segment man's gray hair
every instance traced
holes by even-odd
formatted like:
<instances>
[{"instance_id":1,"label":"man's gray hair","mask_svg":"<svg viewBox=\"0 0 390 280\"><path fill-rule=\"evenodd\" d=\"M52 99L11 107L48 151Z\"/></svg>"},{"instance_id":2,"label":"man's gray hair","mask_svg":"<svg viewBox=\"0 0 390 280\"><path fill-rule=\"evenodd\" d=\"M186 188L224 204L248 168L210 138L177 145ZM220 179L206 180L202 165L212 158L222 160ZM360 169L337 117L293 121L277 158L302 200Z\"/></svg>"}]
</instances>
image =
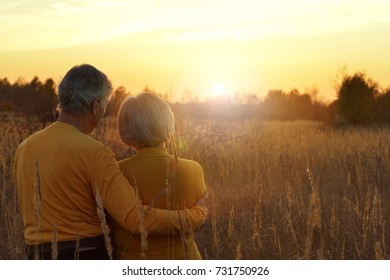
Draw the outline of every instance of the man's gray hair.
<instances>
[{"instance_id":1,"label":"man's gray hair","mask_svg":"<svg viewBox=\"0 0 390 280\"><path fill-rule=\"evenodd\" d=\"M105 74L93 66L88 64L84 64L72 67L66 74L58 86L59 110L70 113L88 113L91 109L91 107L95 99L100 98L101 100L100 105L101 107L105 106L112 91L112 86L110 81Z\"/></svg>"},{"instance_id":2,"label":"man's gray hair","mask_svg":"<svg viewBox=\"0 0 390 280\"><path fill-rule=\"evenodd\" d=\"M118 116L118 128L120 136L123 142L130 146L136 146L140 148L147 147L152 147L165 142L169 140L170 133L174 133L174 116L168 103L163 99L153 93L147 92L143 92L134 97L130 96L122 103Z\"/></svg>"}]
</instances>

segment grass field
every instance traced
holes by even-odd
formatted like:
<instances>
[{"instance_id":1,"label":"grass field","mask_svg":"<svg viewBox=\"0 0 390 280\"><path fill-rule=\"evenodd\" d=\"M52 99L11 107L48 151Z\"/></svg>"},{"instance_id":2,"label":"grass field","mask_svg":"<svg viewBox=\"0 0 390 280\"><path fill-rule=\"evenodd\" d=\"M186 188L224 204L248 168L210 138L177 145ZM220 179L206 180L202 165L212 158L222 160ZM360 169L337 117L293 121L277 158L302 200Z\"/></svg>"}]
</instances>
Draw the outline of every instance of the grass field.
<instances>
[{"instance_id":1,"label":"grass field","mask_svg":"<svg viewBox=\"0 0 390 280\"><path fill-rule=\"evenodd\" d=\"M388 259L390 255L389 245L390 239L390 128L351 128L335 129L316 122L262 122L250 120L185 120L176 122L176 144L180 157L196 160L203 166L206 181L210 194L208 204L210 216L203 228L195 233L198 246L204 259ZM0 259L24 259L24 248L22 228L18 210L15 183L12 177L13 154L18 144L30 134L40 128L33 121L7 115L0 124ZM128 153L127 147L121 143L112 120L107 119L91 135L113 149L119 159L126 157Z\"/></svg>"}]
</instances>

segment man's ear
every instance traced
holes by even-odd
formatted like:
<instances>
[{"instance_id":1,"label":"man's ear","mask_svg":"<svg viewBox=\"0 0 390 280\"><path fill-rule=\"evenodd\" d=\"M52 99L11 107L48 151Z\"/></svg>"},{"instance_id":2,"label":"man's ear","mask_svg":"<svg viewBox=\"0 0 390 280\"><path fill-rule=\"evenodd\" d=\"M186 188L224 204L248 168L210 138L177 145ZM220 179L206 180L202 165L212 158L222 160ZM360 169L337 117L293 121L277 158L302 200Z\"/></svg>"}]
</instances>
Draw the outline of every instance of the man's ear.
<instances>
[{"instance_id":1,"label":"man's ear","mask_svg":"<svg viewBox=\"0 0 390 280\"><path fill-rule=\"evenodd\" d=\"M100 107L100 100L101 100L100 98L96 98L93 102L92 106L91 110L92 108L92 112L95 116L97 114Z\"/></svg>"}]
</instances>

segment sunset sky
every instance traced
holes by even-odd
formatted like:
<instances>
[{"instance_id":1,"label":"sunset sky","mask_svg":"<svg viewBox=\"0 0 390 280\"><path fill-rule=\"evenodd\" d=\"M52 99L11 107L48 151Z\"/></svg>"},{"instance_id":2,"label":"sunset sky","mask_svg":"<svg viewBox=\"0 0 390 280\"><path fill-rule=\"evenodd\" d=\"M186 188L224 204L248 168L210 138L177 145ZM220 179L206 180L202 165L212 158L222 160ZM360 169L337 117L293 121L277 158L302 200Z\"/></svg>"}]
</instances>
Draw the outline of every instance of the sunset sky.
<instances>
[{"instance_id":1,"label":"sunset sky","mask_svg":"<svg viewBox=\"0 0 390 280\"><path fill-rule=\"evenodd\" d=\"M103 1L93 0L68 0L60 1L38 0L0 0L0 78L7 77L12 83L20 76L29 82L35 74L42 80L52 78L58 82L68 69L74 65L84 63L92 64L107 74L115 87L122 85L133 94L138 93L146 85L162 93L171 91L178 100L186 88L201 98L207 98L216 94L253 93L263 96L271 89L289 90L295 88L302 92L317 87L319 96L326 100L332 100L336 97L334 88L338 72L345 66L350 73L363 70L384 88L390 87L390 0L329 0L325 1L309 0L282 1L278 0L208 0L144 0L140 1L118 0Z\"/></svg>"}]
</instances>

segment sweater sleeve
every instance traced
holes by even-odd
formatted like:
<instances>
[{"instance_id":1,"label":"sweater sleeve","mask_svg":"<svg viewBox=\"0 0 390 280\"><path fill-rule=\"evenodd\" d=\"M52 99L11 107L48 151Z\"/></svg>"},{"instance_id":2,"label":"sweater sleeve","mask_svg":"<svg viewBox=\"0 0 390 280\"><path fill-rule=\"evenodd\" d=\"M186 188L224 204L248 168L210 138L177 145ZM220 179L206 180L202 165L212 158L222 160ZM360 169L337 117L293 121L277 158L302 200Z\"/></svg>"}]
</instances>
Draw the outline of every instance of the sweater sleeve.
<instances>
[{"instance_id":1,"label":"sweater sleeve","mask_svg":"<svg viewBox=\"0 0 390 280\"><path fill-rule=\"evenodd\" d=\"M150 234L167 234L177 230L182 231L196 230L203 224L206 218L206 213L203 208L195 205L189 209L181 210L168 210L151 208L143 206L134 189L125 178L116 161L113 153L107 148L101 151L97 157L91 172L90 180L93 193L97 201L101 201L103 207L117 223L129 231L135 233L140 233L144 228Z\"/></svg>"}]
</instances>

